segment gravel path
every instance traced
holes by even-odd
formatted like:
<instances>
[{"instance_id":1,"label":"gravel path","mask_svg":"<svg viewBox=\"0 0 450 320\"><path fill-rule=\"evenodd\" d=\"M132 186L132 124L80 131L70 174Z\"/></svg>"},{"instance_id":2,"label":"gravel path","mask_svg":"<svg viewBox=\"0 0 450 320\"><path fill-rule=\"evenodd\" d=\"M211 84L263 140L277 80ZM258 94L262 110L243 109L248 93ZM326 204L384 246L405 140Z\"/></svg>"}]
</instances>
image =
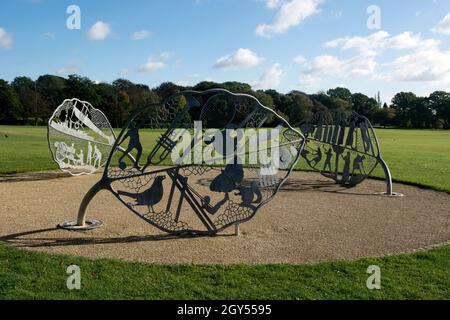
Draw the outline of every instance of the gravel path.
<instances>
[{"instance_id":1,"label":"gravel path","mask_svg":"<svg viewBox=\"0 0 450 320\"><path fill-rule=\"evenodd\" d=\"M66 220L75 219L79 203L86 191L99 179L100 175L77 177L61 177L55 173L39 175L30 179L0 179L0 242L32 250L71 254L95 258L113 258L162 264L225 264L300 263L330 260L345 260L410 252L449 242L450 236L450 195L420 188L398 184L393 189L406 195L400 199L372 195L375 191L384 191L384 181L368 180L353 190L341 189L315 173L295 172L284 188L270 204L262 209L253 220L241 226L241 237L233 236L233 228L225 234L214 237L198 238L175 238L166 236L131 213L107 191L101 192L90 205L88 217L104 220L104 228L87 232L69 232L55 228L56 224Z\"/></svg>"}]
</instances>

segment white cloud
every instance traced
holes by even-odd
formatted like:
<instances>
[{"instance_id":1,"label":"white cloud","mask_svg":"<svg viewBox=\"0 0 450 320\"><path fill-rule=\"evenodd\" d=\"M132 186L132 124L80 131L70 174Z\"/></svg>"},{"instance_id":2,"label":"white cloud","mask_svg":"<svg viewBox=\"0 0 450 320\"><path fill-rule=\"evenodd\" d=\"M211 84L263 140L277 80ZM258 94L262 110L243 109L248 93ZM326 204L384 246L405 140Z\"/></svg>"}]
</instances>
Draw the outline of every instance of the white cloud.
<instances>
[{"instance_id":1,"label":"white cloud","mask_svg":"<svg viewBox=\"0 0 450 320\"><path fill-rule=\"evenodd\" d=\"M175 52L171 51L165 51L160 54L161 58L166 59L172 58L175 54Z\"/></svg>"},{"instance_id":2,"label":"white cloud","mask_svg":"<svg viewBox=\"0 0 450 320\"><path fill-rule=\"evenodd\" d=\"M283 2L278 11L275 20L272 24L261 24L257 26L256 31L257 34L264 37L270 37L276 34L284 33L291 27L299 25L302 21L311 16L318 13L320 11L318 7L324 0L290 0ZM266 6L278 6L278 1L268 1Z\"/></svg>"},{"instance_id":3,"label":"white cloud","mask_svg":"<svg viewBox=\"0 0 450 320\"><path fill-rule=\"evenodd\" d=\"M450 85L450 51L441 51L437 48L431 48L420 50L410 54L401 56L397 58L392 62L386 65L390 71L377 75L376 79L387 81L412 82L435 82L444 85Z\"/></svg>"},{"instance_id":4,"label":"white cloud","mask_svg":"<svg viewBox=\"0 0 450 320\"><path fill-rule=\"evenodd\" d=\"M321 77L312 75L310 74L301 74L301 75L299 79L298 85L302 87L313 87L318 85L321 81L322 80Z\"/></svg>"},{"instance_id":5,"label":"white cloud","mask_svg":"<svg viewBox=\"0 0 450 320\"><path fill-rule=\"evenodd\" d=\"M404 32L395 36L392 36L388 33L384 31L379 31L366 37L362 37L360 36L339 38L325 43L324 46L330 48L339 48L344 51L347 50L355 50L364 53L375 52L380 53L384 50L389 49L404 50L408 49L427 48L435 47L440 45L441 41L431 38L427 39L423 39L420 33L414 34L411 32Z\"/></svg>"},{"instance_id":6,"label":"white cloud","mask_svg":"<svg viewBox=\"0 0 450 320\"><path fill-rule=\"evenodd\" d=\"M164 62L158 61L151 57L150 57L145 64L144 64L139 67L139 71L142 72L152 72L163 69L167 66L166 65Z\"/></svg>"},{"instance_id":7,"label":"white cloud","mask_svg":"<svg viewBox=\"0 0 450 320\"><path fill-rule=\"evenodd\" d=\"M276 8L280 5L281 1L282 0L266 0L266 6L270 9Z\"/></svg>"},{"instance_id":8,"label":"white cloud","mask_svg":"<svg viewBox=\"0 0 450 320\"><path fill-rule=\"evenodd\" d=\"M63 76L71 75L72 74L76 74L80 73L80 69L79 66L75 65L67 65L57 70L57 74Z\"/></svg>"},{"instance_id":9,"label":"white cloud","mask_svg":"<svg viewBox=\"0 0 450 320\"><path fill-rule=\"evenodd\" d=\"M410 32L405 32L391 38L387 42L387 48L395 49L399 50L412 49L422 48L423 49L437 47L442 43L440 41L432 38L428 39L422 39L421 35L420 33L415 35Z\"/></svg>"},{"instance_id":10,"label":"white cloud","mask_svg":"<svg viewBox=\"0 0 450 320\"><path fill-rule=\"evenodd\" d=\"M385 41L389 36L388 32L383 31L379 31L367 37L359 37L361 36L339 38L325 43L325 47L332 48L339 48L339 46L341 50L348 50L353 49L362 52L366 52L372 50L381 48L384 45Z\"/></svg>"},{"instance_id":11,"label":"white cloud","mask_svg":"<svg viewBox=\"0 0 450 320\"><path fill-rule=\"evenodd\" d=\"M307 61L305 57L302 55L298 55L292 60L296 63L301 64Z\"/></svg>"},{"instance_id":12,"label":"white cloud","mask_svg":"<svg viewBox=\"0 0 450 320\"><path fill-rule=\"evenodd\" d=\"M342 51L354 51L356 55L345 59L332 55L320 55L304 64L305 68L300 75L299 84L303 85L316 86L324 79L332 79L340 81L351 78L361 78L375 81L392 82L416 82L425 85L429 84L441 89L447 88L450 84L450 52L440 49L442 42L433 38L424 38L421 34L407 31L393 36L384 31L379 31L370 35L339 38L325 43L324 47L340 49ZM393 50L398 54L389 62L377 63L387 50Z\"/></svg>"},{"instance_id":13,"label":"white cloud","mask_svg":"<svg viewBox=\"0 0 450 320\"><path fill-rule=\"evenodd\" d=\"M450 35L450 13L448 13L438 24L435 28L434 28L431 30L435 32L444 35Z\"/></svg>"},{"instance_id":14,"label":"white cloud","mask_svg":"<svg viewBox=\"0 0 450 320\"><path fill-rule=\"evenodd\" d=\"M148 38L151 34L151 32L147 30L140 30L135 32L131 35L131 39L136 41L137 40L142 40Z\"/></svg>"},{"instance_id":15,"label":"white cloud","mask_svg":"<svg viewBox=\"0 0 450 320\"><path fill-rule=\"evenodd\" d=\"M4 29L0 27L0 46L1 48L10 49L12 46L12 36Z\"/></svg>"},{"instance_id":16,"label":"white cloud","mask_svg":"<svg viewBox=\"0 0 450 320\"><path fill-rule=\"evenodd\" d=\"M102 21L98 21L89 29L88 33L88 37L92 40L102 40L106 39L111 32L111 28L109 24Z\"/></svg>"},{"instance_id":17,"label":"white cloud","mask_svg":"<svg viewBox=\"0 0 450 320\"><path fill-rule=\"evenodd\" d=\"M275 64L262 75L252 86L256 89L273 89L279 86L282 80L284 73L279 64Z\"/></svg>"},{"instance_id":18,"label":"white cloud","mask_svg":"<svg viewBox=\"0 0 450 320\"><path fill-rule=\"evenodd\" d=\"M226 69L247 68L257 66L263 59L259 57L256 53L248 49L244 49L240 48L235 53L219 58L213 67L221 69Z\"/></svg>"},{"instance_id":19,"label":"white cloud","mask_svg":"<svg viewBox=\"0 0 450 320\"><path fill-rule=\"evenodd\" d=\"M303 86L313 86L319 84L323 79L327 79L332 77L339 80L364 76L373 75L377 64L375 60L376 55L372 52L368 53L363 53L348 59L341 59L335 56L329 55L324 55L318 56L309 61L308 66L300 75L299 84Z\"/></svg>"}]
</instances>

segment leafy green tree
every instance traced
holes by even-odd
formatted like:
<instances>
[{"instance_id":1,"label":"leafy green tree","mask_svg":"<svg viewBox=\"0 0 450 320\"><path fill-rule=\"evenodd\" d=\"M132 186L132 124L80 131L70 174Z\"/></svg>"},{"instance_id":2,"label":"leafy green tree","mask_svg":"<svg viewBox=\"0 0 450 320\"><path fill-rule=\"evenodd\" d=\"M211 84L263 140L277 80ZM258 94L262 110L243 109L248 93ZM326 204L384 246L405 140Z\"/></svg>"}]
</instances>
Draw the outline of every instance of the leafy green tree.
<instances>
[{"instance_id":1,"label":"leafy green tree","mask_svg":"<svg viewBox=\"0 0 450 320\"><path fill-rule=\"evenodd\" d=\"M18 97L14 89L4 80L0 80L0 123L9 124L13 124L17 122L23 111Z\"/></svg>"},{"instance_id":2,"label":"leafy green tree","mask_svg":"<svg viewBox=\"0 0 450 320\"><path fill-rule=\"evenodd\" d=\"M100 83L95 86L95 91L99 98L98 103L95 107L102 111L113 126L119 127L119 121L118 110L116 109L117 103L117 99L116 89L111 84L105 83Z\"/></svg>"},{"instance_id":3,"label":"leafy green tree","mask_svg":"<svg viewBox=\"0 0 450 320\"><path fill-rule=\"evenodd\" d=\"M435 118L432 111L430 107L429 99L425 98L419 97L411 105L409 112L409 116L411 120L411 126L414 128L424 129L429 128L433 128L435 124Z\"/></svg>"},{"instance_id":4,"label":"leafy green tree","mask_svg":"<svg viewBox=\"0 0 450 320\"><path fill-rule=\"evenodd\" d=\"M396 94L392 100L392 104L391 107L397 111L397 115L398 125L402 127L412 127L411 110L417 102L418 97L414 93L410 92L401 92Z\"/></svg>"},{"instance_id":5,"label":"leafy green tree","mask_svg":"<svg viewBox=\"0 0 450 320\"><path fill-rule=\"evenodd\" d=\"M27 77L16 77L11 84L15 91L19 99L20 103L22 107L22 117L26 118L30 117L35 119L35 124L37 124L38 113L37 110L37 94L35 84L33 80Z\"/></svg>"},{"instance_id":6,"label":"leafy green tree","mask_svg":"<svg viewBox=\"0 0 450 320\"><path fill-rule=\"evenodd\" d=\"M351 99L350 97L350 101L340 98L337 94L333 94L333 96L328 95L324 92L320 92L311 96L312 98L320 103L320 105L325 106L327 109L332 110L346 110L351 109Z\"/></svg>"},{"instance_id":7,"label":"leafy green tree","mask_svg":"<svg viewBox=\"0 0 450 320\"><path fill-rule=\"evenodd\" d=\"M378 109L378 104L376 100L365 95L361 93L356 93L352 95L352 107L354 111L361 115L365 116L370 119L371 119L372 114Z\"/></svg>"},{"instance_id":8,"label":"leafy green tree","mask_svg":"<svg viewBox=\"0 0 450 320\"><path fill-rule=\"evenodd\" d=\"M352 102L352 94L350 90L346 88L338 87L337 88L331 89L327 91L328 96L329 96L332 98L337 98L345 101L349 103L350 105Z\"/></svg>"},{"instance_id":9,"label":"leafy green tree","mask_svg":"<svg viewBox=\"0 0 450 320\"><path fill-rule=\"evenodd\" d=\"M131 112L131 108L130 98L126 91L122 90L117 93L117 96L116 109L118 120L118 127L122 127L127 119Z\"/></svg>"},{"instance_id":10,"label":"leafy green tree","mask_svg":"<svg viewBox=\"0 0 450 320\"><path fill-rule=\"evenodd\" d=\"M294 91L289 94L292 100L291 104L288 109L288 116L293 125L310 118L312 115L313 103L309 96L304 93L296 91Z\"/></svg>"},{"instance_id":11,"label":"leafy green tree","mask_svg":"<svg viewBox=\"0 0 450 320\"><path fill-rule=\"evenodd\" d=\"M429 106L433 113L436 117L436 127L440 127L439 126L438 122L442 123L442 127L446 129L450 129L450 93L442 91L437 91L432 93L429 97Z\"/></svg>"},{"instance_id":12,"label":"leafy green tree","mask_svg":"<svg viewBox=\"0 0 450 320\"><path fill-rule=\"evenodd\" d=\"M265 93L266 94L270 96L273 102L273 107L277 113L282 114L284 114L286 119L290 118L289 117L290 110L290 106L292 103L292 97L289 95L281 94L274 90L266 90Z\"/></svg>"},{"instance_id":13,"label":"leafy green tree","mask_svg":"<svg viewBox=\"0 0 450 320\"><path fill-rule=\"evenodd\" d=\"M90 103L95 107L99 104L100 98L96 91L95 84L91 80L86 77L82 77L78 75L69 75L65 83L65 96L69 98L77 98L86 101Z\"/></svg>"},{"instance_id":14,"label":"leafy green tree","mask_svg":"<svg viewBox=\"0 0 450 320\"><path fill-rule=\"evenodd\" d=\"M267 94L263 91L257 91L253 93L253 96L259 100L263 105L269 108L274 109L274 102L271 96Z\"/></svg>"},{"instance_id":15,"label":"leafy green tree","mask_svg":"<svg viewBox=\"0 0 450 320\"><path fill-rule=\"evenodd\" d=\"M47 119L51 116L53 112L64 100L66 98L65 93L65 84L66 80L61 77L50 75L45 75L39 77L36 82L38 106L37 114L38 118Z\"/></svg>"},{"instance_id":16,"label":"leafy green tree","mask_svg":"<svg viewBox=\"0 0 450 320\"><path fill-rule=\"evenodd\" d=\"M171 82L164 82L157 87L156 86L155 91L158 95L161 101L163 101L169 98L173 95L181 91L179 86Z\"/></svg>"},{"instance_id":17,"label":"leafy green tree","mask_svg":"<svg viewBox=\"0 0 450 320\"><path fill-rule=\"evenodd\" d=\"M198 91L204 91L216 88L220 88L220 84L214 82L208 81L203 81L197 84L193 87L193 90Z\"/></svg>"},{"instance_id":18,"label":"leafy green tree","mask_svg":"<svg viewBox=\"0 0 450 320\"><path fill-rule=\"evenodd\" d=\"M237 82L225 82L220 85L221 88L225 89L234 93L252 93L253 91L250 85L245 83Z\"/></svg>"},{"instance_id":19,"label":"leafy green tree","mask_svg":"<svg viewBox=\"0 0 450 320\"><path fill-rule=\"evenodd\" d=\"M376 124L380 125L384 127L393 126L395 125L396 114L396 110L392 108L383 108L381 109L377 109L373 112L372 119L374 124Z\"/></svg>"}]
</instances>

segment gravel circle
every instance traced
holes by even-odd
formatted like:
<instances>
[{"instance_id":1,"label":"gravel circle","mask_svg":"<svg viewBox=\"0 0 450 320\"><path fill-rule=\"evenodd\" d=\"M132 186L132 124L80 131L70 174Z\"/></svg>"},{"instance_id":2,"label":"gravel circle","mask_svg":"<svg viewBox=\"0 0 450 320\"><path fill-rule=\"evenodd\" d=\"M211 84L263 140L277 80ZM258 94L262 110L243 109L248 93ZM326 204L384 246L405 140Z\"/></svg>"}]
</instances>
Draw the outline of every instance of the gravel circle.
<instances>
[{"instance_id":1,"label":"gravel circle","mask_svg":"<svg viewBox=\"0 0 450 320\"><path fill-rule=\"evenodd\" d=\"M234 228L229 229L223 234L213 237L193 237L177 238L165 235L130 212L108 191L100 192L89 207L88 217L103 220L103 228L86 232L73 232L57 229L55 225L67 220L74 220L82 197L99 178L100 174L78 177L67 177L54 172L35 175L28 179L18 176L0 179L0 243L32 250L69 254L93 258L111 258L160 264L263 264L286 263L296 264L335 260L352 260L364 257L383 256L415 251L450 242L450 194L401 184L394 184L394 191L402 193L405 197L391 198L373 194L385 190L384 181L368 180L354 189L341 189L316 173L294 172L286 184L273 201L259 211L256 218L240 226L241 236L234 236ZM205 181L201 180L195 182L199 184Z\"/></svg>"}]
</instances>

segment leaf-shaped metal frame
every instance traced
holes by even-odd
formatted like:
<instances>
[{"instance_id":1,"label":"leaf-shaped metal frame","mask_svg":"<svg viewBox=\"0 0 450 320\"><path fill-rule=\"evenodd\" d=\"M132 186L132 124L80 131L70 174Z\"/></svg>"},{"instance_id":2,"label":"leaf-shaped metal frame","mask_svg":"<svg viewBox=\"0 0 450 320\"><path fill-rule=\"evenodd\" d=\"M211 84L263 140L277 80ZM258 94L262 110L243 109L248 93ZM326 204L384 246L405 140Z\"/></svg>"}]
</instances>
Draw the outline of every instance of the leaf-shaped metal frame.
<instances>
[{"instance_id":1,"label":"leaf-shaped metal frame","mask_svg":"<svg viewBox=\"0 0 450 320\"><path fill-rule=\"evenodd\" d=\"M349 188L355 187L364 181L375 169L379 164L384 171L386 182L386 192L381 194L391 196L397 196L401 195L392 191L392 180L391 173L387 164L382 158L378 139L371 123L368 118L353 111L322 111L313 115L311 119L307 120L295 125L305 135L306 143L302 155L311 169L319 172L324 176L332 179L338 183ZM344 165L341 169L339 161L344 160ZM360 172L355 174L356 169ZM342 156L345 152L347 156Z\"/></svg>"},{"instance_id":2,"label":"leaf-shaped metal frame","mask_svg":"<svg viewBox=\"0 0 450 320\"><path fill-rule=\"evenodd\" d=\"M67 229L82 229L86 227L86 211L90 202L100 190L108 190L114 194L118 200L138 216L162 231L173 234L187 233L191 234L212 235L222 231L231 226L240 224L252 219L261 208L273 199L288 178L300 158L305 142L305 138L302 133L293 127L282 117L273 110L261 104L259 100L249 94L237 94L221 89L213 89L205 91L185 91L173 96L163 103L145 106L133 113L118 136L107 161L102 178L86 195L81 204L76 222L70 222L60 226ZM221 95L235 99L246 99L252 103L254 113L246 117L242 124L252 123L255 128L260 128L269 116L275 117L284 128L283 137L296 151L290 165L283 176L266 189L270 191L264 200L252 207L253 211L241 219L230 221L225 220L217 225L209 221L204 222L207 230L201 230L189 228L168 228L143 215L136 210L134 206L124 200L119 191L113 188L113 184L118 181L127 181L150 176L155 177L159 174L166 174L180 190L185 187L182 181L188 181L186 177L180 174L180 169L196 170L193 165L174 165L166 169L147 170L153 166L158 165L164 158L160 162L152 160L158 154L160 147L170 152L170 135L185 116L194 108L206 105L213 97ZM136 125L136 119L147 111L163 110L175 105L172 111L169 110L169 127L159 139L157 145L150 153L144 166L139 165L139 155L131 169L119 161L119 169L112 166L115 153L119 150L128 154L133 148L141 150L138 133L140 125ZM202 211L203 205L196 201L194 189L192 197L185 196L191 207L201 220L208 220L204 213L197 211ZM182 98L186 99L182 110L175 112L177 105L172 102ZM134 141L132 146L125 148L121 146L125 140ZM121 170L121 175L115 176L117 170ZM264 116L259 117L258 112L262 112ZM136 191L136 199L140 196ZM129 192L122 192L122 194L129 194ZM198 101L202 99L203 105ZM205 102L203 97L208 97ZM228 167L221 172L227 171ZM158 184L155 179L154 185Z\"/></svg>"},{"instance_id":3,"label":"leaf-shaped metal frame","mask_svg":"<svg viewBox=\"0 0 450 320\"><path fill-rule=\"evenodd\" d=\"M52 144L60 144L66 148L68 147L67 143L84 143L88 142L90 146L94 145L95 149L100 151L97 146L106 150L108 155L116 140L116 136L107 118L101 110L94 108L89 102L74 98L64 100L62 104L57 107L49 120L47 128L47 137L48 145L54 161L58 164L61 170L74 176L86 175L91 174L96 172L106 164L105 160L99 160L96 166L88 166L84 163L78 166L75 164L70 164L63 165L64 161L61 157L59 148ZM86 127L97 134L97 136L103 139L104 141L97 140L82 130L85 126ZM60 118L64 112L64 123ZM59 134L60 139L55 138ZM90 151L94 152L94 148ZM70 116L67 111L70 111Z\"/></svg>"}]
</instances>

